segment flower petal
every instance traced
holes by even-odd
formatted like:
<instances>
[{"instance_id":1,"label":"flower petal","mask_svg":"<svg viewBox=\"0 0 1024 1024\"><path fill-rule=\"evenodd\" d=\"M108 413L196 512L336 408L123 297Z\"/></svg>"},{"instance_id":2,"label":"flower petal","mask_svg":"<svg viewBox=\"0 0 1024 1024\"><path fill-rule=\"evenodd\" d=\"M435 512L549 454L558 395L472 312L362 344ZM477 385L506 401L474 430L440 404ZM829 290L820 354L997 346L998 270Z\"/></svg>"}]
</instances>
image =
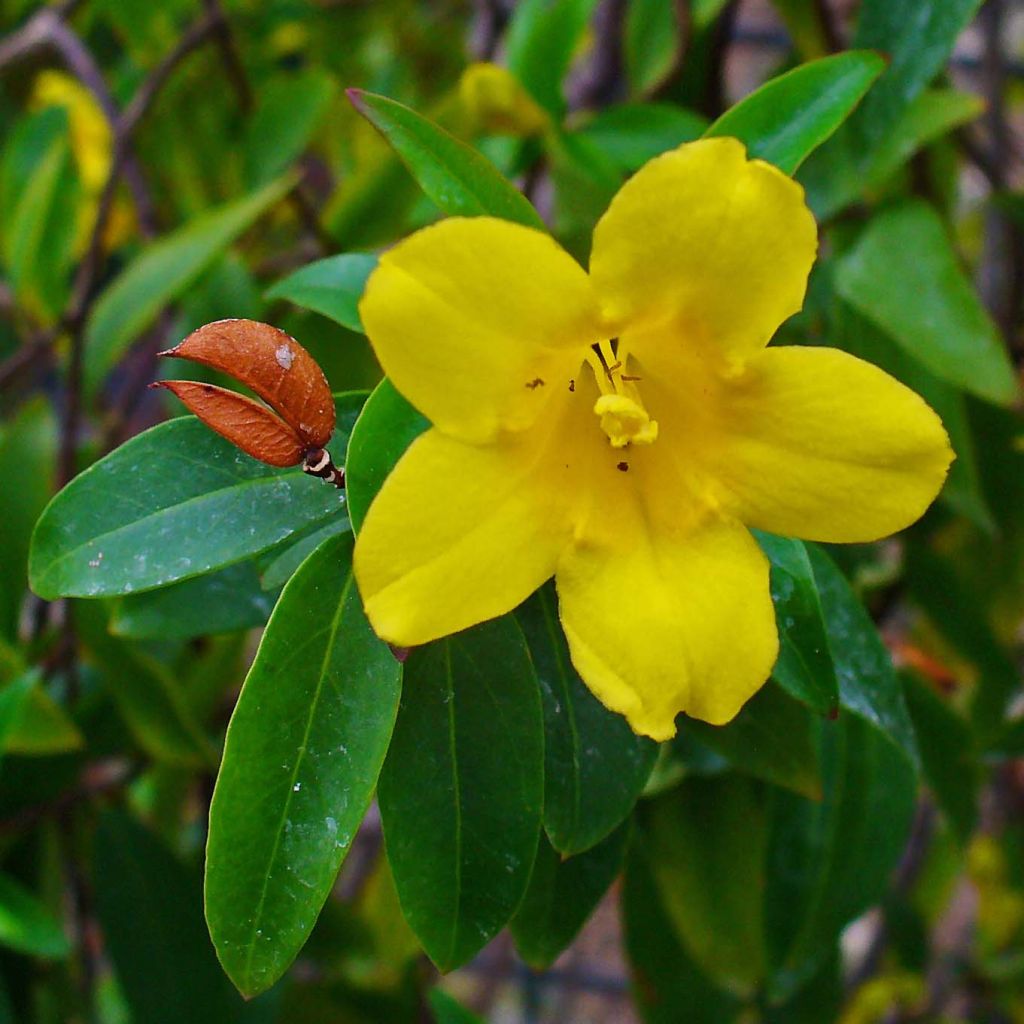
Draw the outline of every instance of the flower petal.
<instances>
[{"instance_id":1,"label":"flower petal","mask_svg":"<svg viewBox=\"0 0 1024 1024\"><path fill-rule=\"evenodd\" d=\"M843 352L829 348L771 347L753 359L724 395L724 439L718 455L720 479L732 496L732 511L746 523L773 532L828 542L860 542L878 539L902 529L922 515L942 487L953 453L940 419L918 395L876 367Z\"/></svg>"},{"instance_id":2,"label":"flower petal","mask_svg":"<svg viewBox=\"0 0 1024 1024\"><path fill-rule=\"evenodd\" d=\"M769 587L767 561L749 533L741 525L710 517L688 530L648 532L642 516L620 527L620 545L578 543L560 562L556 575L562 621L574 665L587 685L608 708L624 714L635 731L661 741L675 734L674 718L680 711L718 725L729 721L768 678L779 648Z\"/></svg>"},{"instance_id":3,"label":"flower petal","mask_svg":"<svg viewBox=\"0 0 1024 1024\"><path fill-rule=\"evenodd\" d=\"M369 618L379 636L400 646L416 646L512 610L552 575L560 552L569 539L570 529L561 487L550 486L551 477L538 466L551 452L530 437L482 447L453 440L434 428L416 440L397 465L369 509L355 546L355 573Z\"/></svg>"},{"instance_id":4,"label":"flower petal","mask_svg":"<svg viewBox=\"0 0 1024 1024\"><path fill-rule=\"evenodd\" d=\"M817 230L800 185L764 161L747 160L743 144L732 138L715 138L686 144L649 162L623 186L594 230L591 276L608 320L622 328L658 324L678 331L684 343L718 346L727 355L740 357L765 345L780 324L802 307L807 278L817 250Z\"/></svg>"},{"instance_id":5,"label":"flower petal","mask_svg":"<svg viewBox=\"0 0 1024 1024\"><path fill-rule=\"evenodd\" d=\"M586 348L601 334L589 282L583 269L546 234L495 218L452 218L418 232L385 253L367 283L359 312L379 361L400 392L441 431L475 443L493 438L500 429L523 430L535 420L553 387L564 387L582 360Z\"/></svg>"}]
</instances>

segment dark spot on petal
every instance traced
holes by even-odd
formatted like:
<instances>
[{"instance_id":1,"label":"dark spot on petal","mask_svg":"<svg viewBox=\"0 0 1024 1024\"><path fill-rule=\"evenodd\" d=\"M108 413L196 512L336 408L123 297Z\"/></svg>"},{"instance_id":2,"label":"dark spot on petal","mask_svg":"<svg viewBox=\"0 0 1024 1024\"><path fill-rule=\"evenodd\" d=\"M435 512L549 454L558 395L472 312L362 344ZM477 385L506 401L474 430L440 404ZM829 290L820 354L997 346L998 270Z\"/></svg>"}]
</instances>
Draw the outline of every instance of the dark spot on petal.
<instances>
[{"instance_id":1,"label":"dark spot on petal","mask_svg":"<svg viewBox=\"0 0 1024 1024\"><path fill-rule=\"evenodd\" d=\"M570 393L574 392L576 384L575 379L570 379L569 384L569 389L568 389Z\"/></svg>"},{"instance_id":2,"label":"dark spot on petal","mask_svg":"<svg viewBox=\"0 0 1024 1024\"><path fill-rule=\"evenodd\" d=\"M533 380L526 382L526 387L531 390L535 390L538 386L544 386L545 382L542 378L536 376Z\"/></svg>"},{"instance_id":3,"label":"dark spot on petal","mask_svg":"<svg viewBox=\"0 0 1024 1024\"><path fill-rule=\"evenodd\" d=\"M617 463L617 469L622 472L628 471L629 467L629 463L625 461L621 461Z\"/></svg>"}]
</instances>

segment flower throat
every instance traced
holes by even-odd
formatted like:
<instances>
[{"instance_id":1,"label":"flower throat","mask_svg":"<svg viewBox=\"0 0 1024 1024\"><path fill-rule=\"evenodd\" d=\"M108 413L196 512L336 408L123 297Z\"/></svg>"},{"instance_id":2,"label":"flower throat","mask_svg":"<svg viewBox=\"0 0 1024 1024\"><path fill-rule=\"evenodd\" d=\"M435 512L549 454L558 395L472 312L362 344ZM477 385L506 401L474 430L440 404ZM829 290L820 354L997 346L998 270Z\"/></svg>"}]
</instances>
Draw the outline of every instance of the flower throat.
<instances>
[{"instance_id":1,"label":"flower throat","mask_svg":"<svg viewBox=\"0 0 1024 1024\"><path fill-rule=\"evenodd\" d=\"M614 338L592 345L586 359L594 373L600 393L593 410L599 418L601 428L607 436L612 447L619 449L635 444L652 444L658 436L658 424L649 415L642 401L637 387L640 377L626 373L628 354L620 348L619 339Z\"/></svg>"}]
</instances>

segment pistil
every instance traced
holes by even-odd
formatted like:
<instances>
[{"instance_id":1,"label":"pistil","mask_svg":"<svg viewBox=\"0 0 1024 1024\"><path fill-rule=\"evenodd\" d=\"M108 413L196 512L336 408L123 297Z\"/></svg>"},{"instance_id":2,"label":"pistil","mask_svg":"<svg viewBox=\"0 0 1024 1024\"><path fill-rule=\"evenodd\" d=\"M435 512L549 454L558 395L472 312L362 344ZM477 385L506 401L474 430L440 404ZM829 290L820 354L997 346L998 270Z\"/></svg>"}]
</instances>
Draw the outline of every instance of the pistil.
<instances>
[{"instance_id":1,"label":"pistil","mask_svg":"<svg viewBox=\"0 0 1024 1024\"><path fill-rule=\"evenodd\" d=\"M624 372L629 356L621 347L617 338L594 345L588 359L601 393L594 406L594 412L599 418L601 427L613 448L620 449L633 444L652 444L658 436L658 424L647 413L636 385L640 378Z\"/></svg>"}]
</instances>

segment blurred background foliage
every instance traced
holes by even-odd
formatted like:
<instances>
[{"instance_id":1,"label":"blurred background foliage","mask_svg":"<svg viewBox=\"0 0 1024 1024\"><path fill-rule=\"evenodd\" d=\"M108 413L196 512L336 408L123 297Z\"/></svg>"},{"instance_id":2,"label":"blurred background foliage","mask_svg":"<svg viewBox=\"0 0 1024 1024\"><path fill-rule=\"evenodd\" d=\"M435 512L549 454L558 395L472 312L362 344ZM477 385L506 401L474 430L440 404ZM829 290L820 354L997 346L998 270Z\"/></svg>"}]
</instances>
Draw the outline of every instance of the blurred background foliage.
<instances>
[{"instance_id":1,"label":"blurred background foliage","mask_svg":"<svg viewBox=\"0 0 1024 1024\"><path fill-rule=\"evenodd\" d=\"M1024 450L1019 413L1024 247L1021 141L1024 5L1010 0L313 0L73 0L50 6L2 0L0 48L0 1008L0 1023L509 1021L1024 1022L1024 723L1020 675L1024 581ZM228 316L270 320L313 352L337 392L373 388L380 376L353 304L372 261L328 258L378 249L449 211L442 159L409 168L345 98L351 86L401 100L480 152L527 194L563 245L585 260L592 226L623 179L653 155L700 135L735 102L789 69L852 47L880 51L887 66L855 112L797 171L823 232L806 309L781 331L782 343L835 345L874 361L915 388L941 413L959 456L941 499L921 523L893 542L832 550L773 548L775 601L793 652L826 651L820 663L780 662L772 685L726 730L688 723L661 752L637 755L619 821L652 771L630 822L581 839L549 818L528 893L509 930L442 982L403 917L372 807L310 939L290 972L268 992L245 1004L220 970L202 918L202 854L220 741L259 636L281 588L316 539L243 562L202 580L109 601L41 601L26 588L30 531L53 492L104 453L180 410L143 386L161 373L155 355L201 324ZM795 127L835 83L824 80L742 122L746 134L780 115ZM542 593L519 616L543 681L546 668L531 639L549 613ZM820 634L800 637L811 595ZM813 697L824 671L839 703ZM787 140L776 135L768 159L785 160Z\"/></svg>"}]
</instances>

